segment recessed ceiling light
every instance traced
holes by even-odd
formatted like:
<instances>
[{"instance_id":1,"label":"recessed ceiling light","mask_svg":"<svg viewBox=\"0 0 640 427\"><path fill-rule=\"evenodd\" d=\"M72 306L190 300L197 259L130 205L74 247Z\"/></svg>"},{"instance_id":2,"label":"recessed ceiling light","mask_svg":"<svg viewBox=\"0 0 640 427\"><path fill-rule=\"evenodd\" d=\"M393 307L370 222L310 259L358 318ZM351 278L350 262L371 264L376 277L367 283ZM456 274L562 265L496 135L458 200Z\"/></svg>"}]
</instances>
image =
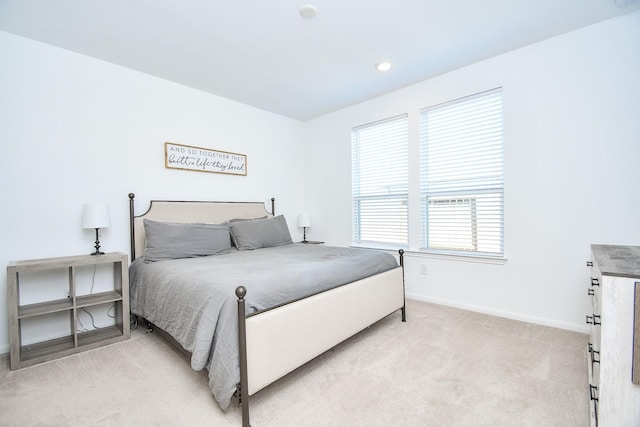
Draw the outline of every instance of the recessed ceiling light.
<instances>
[{"instance_id":1,"label":"recessed ceiling light","mask_svg":"<svg viewBox=\"0 0 640 427\"><path fill-rule=\"evenodd\" d=\"M386 62L383 62L376 64L375 68L380 71L385 72L383 71L388 71L391 67L391 63L384 61Z\"/></svg>"},{"instance_id":2,"label":"recessed ceiling light","mask_svg":"<svg viewBox=\"0 0 640 427\"><path fill-rule=\"evenodd\" d=\"M310 19L316 16L317 10L316 6L310 5L305 5L300 8L299 12L302 17L308 19Z\"/></svg>"}]
</instances>

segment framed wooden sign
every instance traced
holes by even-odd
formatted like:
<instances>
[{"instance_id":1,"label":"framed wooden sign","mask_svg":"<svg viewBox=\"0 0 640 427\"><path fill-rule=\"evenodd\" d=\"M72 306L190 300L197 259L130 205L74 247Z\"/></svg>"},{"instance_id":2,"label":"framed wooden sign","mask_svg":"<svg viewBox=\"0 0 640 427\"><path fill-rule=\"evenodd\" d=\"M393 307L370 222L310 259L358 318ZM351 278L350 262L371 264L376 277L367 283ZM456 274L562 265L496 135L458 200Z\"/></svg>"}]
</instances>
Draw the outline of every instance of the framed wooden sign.
<instances>
[{"instance_id":1,"label":"framed wooden sign","mask_svg":"<svg viewBox=\"0 0 640 427\"><path fill-rule=\"evenodd\" d=\"M171 169L178 169L205 172L229 174L247 176L247 160L246 155L229 152L165 142L164 146L165 156L165 167Z\"/></svg>"}]
</instances>

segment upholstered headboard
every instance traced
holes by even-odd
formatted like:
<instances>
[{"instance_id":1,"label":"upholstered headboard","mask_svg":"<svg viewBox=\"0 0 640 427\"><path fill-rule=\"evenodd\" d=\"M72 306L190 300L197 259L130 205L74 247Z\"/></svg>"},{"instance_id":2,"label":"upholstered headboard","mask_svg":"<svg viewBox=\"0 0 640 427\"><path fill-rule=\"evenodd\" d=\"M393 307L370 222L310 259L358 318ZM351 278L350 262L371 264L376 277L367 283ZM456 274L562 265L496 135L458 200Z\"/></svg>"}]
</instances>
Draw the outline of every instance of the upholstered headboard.
<instances>
[{"instance_id":1,"label":"upholstered headboard","mask_svg":"<svg viewBox=\"0 0 640 427\"><path fill-rule=\"evenodd\" d=\"M264 202L229 202L152 200L146 212L136 217L134 202L135 194L129 193L131 247L131 260L144 255L145 243L145 233L143 219L148 219L163 222L186 223L207 223L218 224L233 219L249 219L275 215L275 199L271 198L271 213L266 210Z\"/></svg>"}]
</instances>

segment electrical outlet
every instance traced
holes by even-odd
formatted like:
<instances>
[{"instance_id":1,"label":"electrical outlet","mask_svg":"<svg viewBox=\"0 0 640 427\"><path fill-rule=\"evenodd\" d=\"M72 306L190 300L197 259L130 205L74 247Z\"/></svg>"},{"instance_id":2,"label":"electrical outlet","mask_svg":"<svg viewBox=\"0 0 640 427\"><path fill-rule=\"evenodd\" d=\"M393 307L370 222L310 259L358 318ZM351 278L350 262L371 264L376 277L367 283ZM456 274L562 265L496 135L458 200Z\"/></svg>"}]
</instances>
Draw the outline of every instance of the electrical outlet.
<instances>
[{"instance_id":1,"label":"electrical outlet","mask_svg":"<svg viewBox=\"0 0 640 427\"><path fill-rule=\"evenodd\" d=\"M426 275L427 273L427 269L426 264L420 264L420 274Z\"/></svg>"}]
</instances>

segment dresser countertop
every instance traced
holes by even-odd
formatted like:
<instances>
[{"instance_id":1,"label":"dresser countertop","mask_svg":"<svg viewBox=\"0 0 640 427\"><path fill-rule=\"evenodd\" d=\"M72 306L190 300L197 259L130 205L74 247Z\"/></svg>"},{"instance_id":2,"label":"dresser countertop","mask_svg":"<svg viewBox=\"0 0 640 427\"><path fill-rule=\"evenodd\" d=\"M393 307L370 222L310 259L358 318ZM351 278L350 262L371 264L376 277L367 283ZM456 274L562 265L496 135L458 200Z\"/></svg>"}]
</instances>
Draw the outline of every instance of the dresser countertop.
<instances>
[{"instance_id":1,"label":"dresser countertop","mask_svg":"<svg viewBox=\"0 0 640 427\"><path fill-rule=\"evenodd\" d=\"M594 243L591 247L594 259L603 275L634 278L640 278L640 246L598 245Z\"/></svg>"}]
</instances>

